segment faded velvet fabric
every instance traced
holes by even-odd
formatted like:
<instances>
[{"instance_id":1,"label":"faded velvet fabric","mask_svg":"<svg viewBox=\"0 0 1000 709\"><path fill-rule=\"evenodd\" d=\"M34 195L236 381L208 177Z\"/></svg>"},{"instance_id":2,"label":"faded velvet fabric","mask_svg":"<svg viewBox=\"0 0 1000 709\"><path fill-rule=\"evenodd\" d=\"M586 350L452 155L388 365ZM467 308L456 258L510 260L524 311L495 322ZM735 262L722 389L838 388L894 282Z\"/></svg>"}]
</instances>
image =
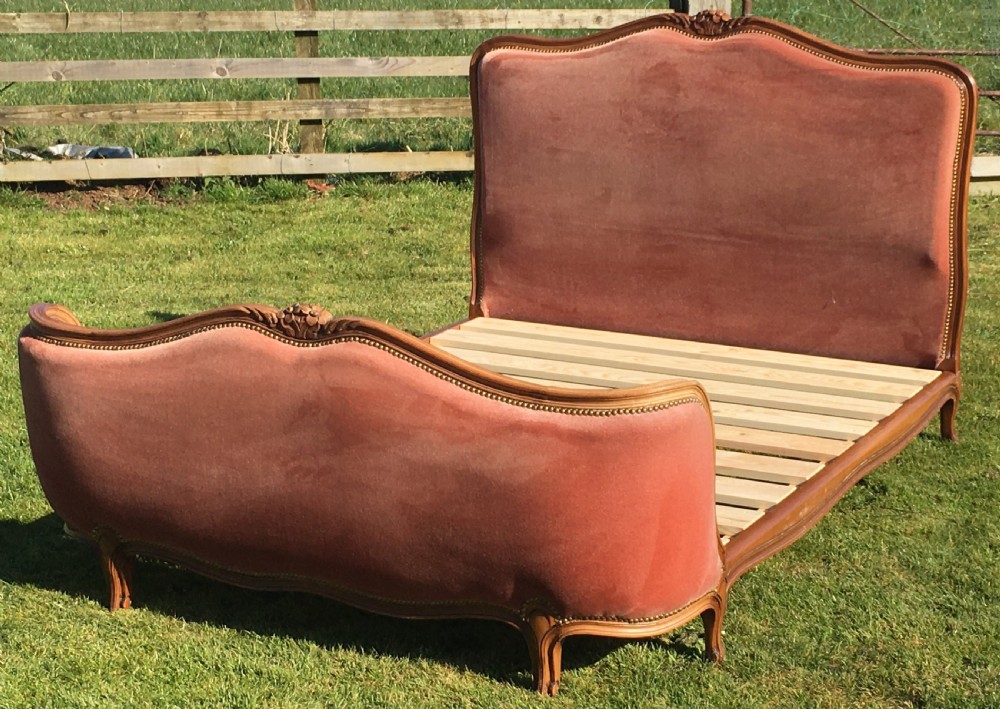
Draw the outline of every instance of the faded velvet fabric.
<instances>
[{"instance_id":1,"label":"faded velvet fabric","mask_svg":"<svg viewBox=\"0 0 1000 709\"><path fill-rule=\"evenodd\" d=\"M21 376L30 441L42 486L55 511L79 531L108 526L126 540L153 543L206 563L248 573L298 575L401 603L475 602L516 610L535 598L564 616L646 617L672 611L719 586L722 571L714 509L714 446L710 415L699 403L685 403L655 412L597 417L533 410L480 396L371 345L347 341L316 347L296 347L245 328L223 327L135 350L97 350L66 347L23 336L20 343ZM414 615L440 613L440 607L416 607Z\"/></svg>"},{"instance_id":2,"label":"faded velvet fabric","mask_svg":"<svg viewBox=\"0 0 1000 709\"><path fill-rule=\"evenodd\" d=\"M477 298L484 315L924 367L935 367L942 347L949 297L949 219L962 101L960 85L944 73L863 69L822 58L772 36L748 32L710 41L656 28L575 52L538 52L504 48L486 53L479 67L477 120L480 180Z\"/></svg>"}]
</instances>

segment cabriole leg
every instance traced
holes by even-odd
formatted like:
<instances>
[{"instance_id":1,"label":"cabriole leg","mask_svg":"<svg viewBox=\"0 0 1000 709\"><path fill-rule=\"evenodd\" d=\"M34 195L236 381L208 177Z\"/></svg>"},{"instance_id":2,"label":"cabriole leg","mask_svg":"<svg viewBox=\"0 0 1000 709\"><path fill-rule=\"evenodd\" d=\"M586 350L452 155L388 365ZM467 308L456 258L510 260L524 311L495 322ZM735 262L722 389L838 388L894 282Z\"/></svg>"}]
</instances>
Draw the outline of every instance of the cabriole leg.
<instances>
[{"instance_id":1,"label":"cabriole leg","mask_svg":"<svg viewBox=\"0 0 1000 709\"><path fill-rule=\"evenodd\" d=\"M562 639L557 632L554 618L542 613L529 616L527 625L523 630L528 645L532 663L534 680L537 691L543 695L555 696L558 691L561 672L561 648Z\"/></svg>"},{"instance_id":2,"label":"cabriole leg","mask_svg":"<svg viewBox=\"0 0 1000 709\"><path fill-rule=\"evenodd\" d=\"M700 614L705 628L705 645L706 659L718 663L724 662L725 656L725 649L722 637L722 628L726 602L723 596L717 605L707 609Z\"/></svg>"},{"instance_id":3,"label":"cabriole leg","mask_svg":"<svg viewBox=\"0 0 1000 709\"><path fill-rule=\"evenodd\" d=\"M99 532L96 536L102 565L108 585L109 593L108 609L113 612L121 608L131 608L131 592L133 565L133 559L121 550L116 536L109 532Z\"/></svg>"},{"instance_id":4,"label":"cabriole leg","mask_svg":"<svg viewBox=\"0 0 1000 709\"><path fill-rule=\"evenodd\" d=\"M957 407L957 398L948 400L942 407L940 411L941 427L941 433L942 437L948 440L954 441L958 440L956 425Z\"/></svg>"}]
</instances>

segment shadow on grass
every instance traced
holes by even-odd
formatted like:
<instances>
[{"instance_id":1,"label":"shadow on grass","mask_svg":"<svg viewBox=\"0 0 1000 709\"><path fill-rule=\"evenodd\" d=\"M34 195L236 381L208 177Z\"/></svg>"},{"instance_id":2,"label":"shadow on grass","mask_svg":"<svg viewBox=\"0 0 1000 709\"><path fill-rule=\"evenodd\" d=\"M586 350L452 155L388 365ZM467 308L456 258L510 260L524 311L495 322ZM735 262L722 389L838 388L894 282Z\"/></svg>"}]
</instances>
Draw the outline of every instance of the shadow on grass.
<instances>
[{"instance_id":1,"label":"shadow on grass","mask_svg":"<svg viewBox=\"0 0 1000 709\"><path fill-rule=\"evenodd\" d=\"M413 659L427 659L476 673L501 682L523 687L531 686L530 658L520 633L499 622L472 620L406 620L371 614L319 596L302 593L256 591L223 584L162 562L141 559L134 571L133 605L190 622L222 626L260 634L306 640L326 649L347 649L363 653ZM29 585L58 592L104 605L108 596L95 549L64 534L61 520L53 513L29 523L0 518L0 580L14 584ZM573 637L563 657L564 670L593 665L625 643L621 640L593 637ZM650 640L664 650L697 657L697 650L673 639L663 648L661 641Z\"/></svg>"},{"instance_id":2,"label":"shadow on grass","mask_svg":"<svg viewBox=\"0 0 1000 709\"><path fill-rule=\"evenodd\" d=\"M167 322L183 317L183 314L153 310L154 311L147 311L147 315L160 323Z\"/></svg>"}]
</instances>

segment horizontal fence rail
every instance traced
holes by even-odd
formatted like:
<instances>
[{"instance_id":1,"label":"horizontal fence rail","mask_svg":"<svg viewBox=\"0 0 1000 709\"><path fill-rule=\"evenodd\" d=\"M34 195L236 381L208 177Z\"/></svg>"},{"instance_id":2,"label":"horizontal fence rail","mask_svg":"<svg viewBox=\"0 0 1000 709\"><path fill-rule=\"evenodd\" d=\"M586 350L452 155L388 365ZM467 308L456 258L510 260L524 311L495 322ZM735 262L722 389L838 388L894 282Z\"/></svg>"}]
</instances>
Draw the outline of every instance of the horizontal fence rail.
<instances>
[{"instance_id":1,"label":"horizontal fence rail","mask_svg":"<svg viewBox=\"0 0 1000 709\"><path fill-rule=\"evenodd\" d=\"M429 77L434 76L464 76L468 73L469 57L448 57L415 56L405 57L273 58L118 60L95 60L40 62L7 62L0 64L0 82L163 80L193 79L202 80L265 78L376 77L385 76Z\"/></svg>"},{"instance_id":2,"label":"horizontal fence rail","mask_svg":"<svg viewBox=\"0 0 1000 709\"><path fill-rule=\"evenodd\" d=\"M470 100L465 97L444 97L440 98L356 99L305 99L242 101L218 101L130 104L41 105L0 107L0 121L23 126L76 125L98 125L112 123L146 123L299 120L316 120L378 118L471 117Z\"/></svg>"},{"instance_id":3,"label":"horizontal fence rail","mask_svg":"<svg viewBox=\"0 0 1000 709\"><path fill-rule=\"evenodd\" d=\"M65 160L53 162L13 162L4 166L4 182L36 182L56 179L66 181L125 180L220 176L312 175L325 174L432 172L456 172L473 170L473 153L458 151L435 151L431 152L376 152L252 155L213 155L207 156L95 160ZM52 169L57 167L59 178L52 178Z\"/></svg>"},{"instance_id":4,"label":"horizontal fence rail","mask_svg":"<svg viewBox=\"0 0 1000 709\"><path fill-rule=\"evenodd\" d=\"M532 9L486 10L366 11L245 11L155 12L21 13L0 13L0 33L13 34L206 32L420 30L548 30L603 29L668 10L647 9Z\"/></svg>"}]
</instances>

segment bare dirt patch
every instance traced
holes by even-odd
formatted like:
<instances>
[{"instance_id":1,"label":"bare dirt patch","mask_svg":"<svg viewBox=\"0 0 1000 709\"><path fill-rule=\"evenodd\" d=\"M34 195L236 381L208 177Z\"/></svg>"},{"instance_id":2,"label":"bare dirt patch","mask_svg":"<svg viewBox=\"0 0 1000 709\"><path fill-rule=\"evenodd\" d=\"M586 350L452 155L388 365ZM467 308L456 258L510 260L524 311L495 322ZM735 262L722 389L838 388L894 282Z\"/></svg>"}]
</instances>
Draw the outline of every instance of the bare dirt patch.
<instances>
[{"instance_id":1,"label":"bare dirt patch","mask_svg":"<svg viewBox=\"0 0 1000 709\"><path fill-rule=\"evenodd\" d=\"M57 211L78 210L99 211L121 206L127 207L139 204L163 204L167 202L161 194L160 185L154 182L147 183L104 185L60 185L52 187L36 187L30 190L50 208Z\"/></svg>"}]
</instances>

